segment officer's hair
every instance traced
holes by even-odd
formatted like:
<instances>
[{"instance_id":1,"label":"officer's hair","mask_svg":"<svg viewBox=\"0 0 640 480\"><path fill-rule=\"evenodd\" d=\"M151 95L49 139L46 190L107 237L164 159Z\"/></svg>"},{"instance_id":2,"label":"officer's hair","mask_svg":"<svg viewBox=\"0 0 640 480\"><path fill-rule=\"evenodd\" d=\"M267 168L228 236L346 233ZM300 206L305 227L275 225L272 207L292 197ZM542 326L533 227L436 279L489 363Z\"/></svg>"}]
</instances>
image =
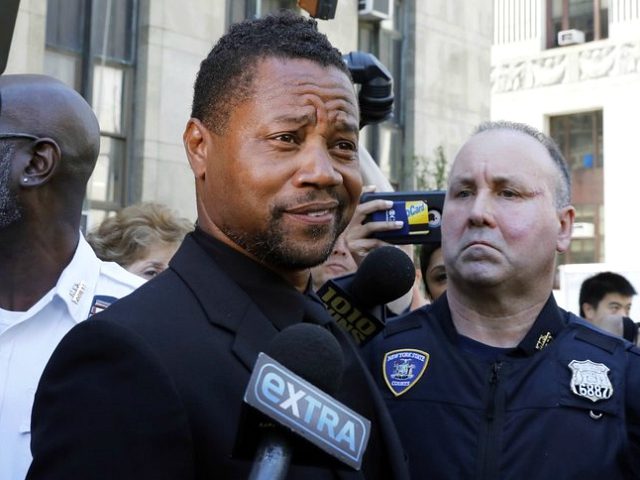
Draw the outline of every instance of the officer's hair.
<instances>
[{"instance_id":1,"label":"officer's hair","mask_svg":"<svg viewBox=\"0 0 640 480\"><path fill-rule=\"evenodd\" d=\"M571 177L569 169L565 159L555 141L543 133L534 128L529 125L521 123L501 120L497 121L485 122L479 125L473 135L486 131L493 130L509 130L523 133L538 141L547 151L549 155L561 173L561 177L556 190L555 199L557 208L562 208L569 205L571 200Z\"/></svg>"},{"instance_id":2,"label":"officer's hair","mask_svg":"<svg viewBox=\"0 0 640 480\"><path fill-rule=\"evenodd\" d=\"M605 295L612 293L620 294L622 296L629 297L636 295L636 291L629 281L621 275L611 272L602 272L588 278L582 283L579 296L579 300L580 316L584 318L585 314L583 310L583 304L586 303L596 308Z\"/></svg>"},{"instance_id":3,"label":"officer's hair","mask_svg":"<svg viewBox=\"0 0 640 480\"><path fill-rule=\"evenodd\" d=\"M334 66L352 78L339 50L333 47L325 35L318 32L316 20L306 18L289 11L283 11L257 19L248 20L232 25L228 33L221 37L206 58L202 61L195 83L191 116L203 122L207 128L218 134L222 134L228 122L230 114L237 105L250 98L253 93L253 82L259 61L267 58L292 59L305 59L313 61L325 67Z\"/></svg>"}]
</instances>

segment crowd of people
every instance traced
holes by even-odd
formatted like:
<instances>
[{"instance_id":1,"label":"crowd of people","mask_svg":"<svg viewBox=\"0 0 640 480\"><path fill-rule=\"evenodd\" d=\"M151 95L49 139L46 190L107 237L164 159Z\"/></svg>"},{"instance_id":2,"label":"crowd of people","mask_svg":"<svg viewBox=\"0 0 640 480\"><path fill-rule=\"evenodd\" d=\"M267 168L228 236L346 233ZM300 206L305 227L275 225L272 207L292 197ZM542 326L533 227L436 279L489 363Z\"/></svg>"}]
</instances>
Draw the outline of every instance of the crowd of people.
<instances>
[{"instance_id":1,"label":"crowd of people","mask_svg":"<svg viewBox=\"0 0 640 480\"><path fill-rule=\"evenodd\" d=\"M387 308L393 313L383 331L361 349L333 320L314 291L333 278L353 273L369 252L387 244L370 234L399 228L397 222L364 222L369 213L390 208L387 200L359 203L361 192L391 188L359 144L359 105L350 74L339 51L319 32L315 21L287 12L234 24L202 62L194 86L192 110L182 138L194 180L197 217L195 225L160 204L145 203L124 208L85 235L80 232L82 202L98 155L100 136L97 118L82 97L59 81L40 75L0 75L0 471L2 479L172 479L247 478L255 462L237 447L270 428L246 422L245 390L258 355L268 350L281 331L306 322L326 329L337 343L343 369L333 398L371 422L361 467L357 470L297 437L290 437L292 455L286 478L449 479L640 478L640 355L637 325L628 317L635 288L621 275L604 271L582 283L579 317L557 306L552 292L557 256L569 248L574 218L569 168L553 140L528 125L506 121L482 123L460 149L451 166L443 214L442 241L402 247L417 262L415 287ZM324 426L334 436L338 421L322 411ZM290 387L286 408L294 409L302 397ZM285 392L285 385L271 384L267 393Z\"/></svg>"}]
</instances>

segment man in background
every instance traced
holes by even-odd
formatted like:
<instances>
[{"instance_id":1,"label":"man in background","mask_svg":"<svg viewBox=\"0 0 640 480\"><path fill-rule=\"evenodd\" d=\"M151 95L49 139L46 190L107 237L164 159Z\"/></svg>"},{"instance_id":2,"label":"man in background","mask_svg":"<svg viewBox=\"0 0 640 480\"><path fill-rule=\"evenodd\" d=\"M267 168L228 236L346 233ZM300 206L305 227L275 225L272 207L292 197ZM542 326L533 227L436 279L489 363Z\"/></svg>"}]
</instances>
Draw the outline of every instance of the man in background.
<instances>
[{"instance_id":1,"label":"man in background","mask_svg":"<svg viewBox=\"0 0 640 480\"><path fill-rule=\"evenodd\" d=\"M552 292L557 254L568 250L575 213L571 205L570 172L556 144L531 126L510 122L484 123L461 148L452 164L442 218L442 244L448 289L432 304L397 319L365 347L371 370L378 381L407 451L413 478L446 479L561 479L640 478L640 351L624 341L605 334L556 305Z\"/></svg>"},{"instance_id":2,"label":"man in background","mask_svg":"<svg viewBox=\"0 0 640 480\"><path fill-rule=\"evenodd\" d=\"M266 350L275 336L289 326L305 322L323 325L336 337L345 359L342 384L334 397L372 422L371 434L360 472L318 453L316 460L303 465L294 453L288 479L355 478L408 478L403 452L385 406L352 341L338 328L311 291L310 268L324 261L354 212L362 186L358 162L359 112L354 87L342 57L311 20L285 13L236 24L222 37L202 63L195 83L192 113L182 137L195 181L198 218L196 230L187 236L165 272L99 316L73 329L62 341L46 369L36 395L33 419L33 461L28 478L49 480L77 478L134 480L247 478L253 462L234 453L234 444L247 441L249 433L239 429L244 393L258 354Z\"/></svg>"},{"instance_id":3,"label":"man in background","mask_svg":"<svg viewBox=\"0 0 640 480\"><path fill-rule=\"evenodd\" d=\"M78 93L55 79L39 75L1 75L0 80L0 479L23 480L32 458L29 449L31 409L38 380L52 352L60 340L73 326L139 286L143 281L115 264L100 262L80 232L81 213L87 183L97 160L100 142L98 122L90 107Z\"/></svg>"},{"instance_id":4,"label":"man in background","mask_svg":"<svg viewBox=\"0 0 640 480\"><path fill-rule=\"evenodd\" d=\"M582 284L579 296L580 316L596 326L635 343L638 341L638 325L629 318L633 297L637 292L630 282L622 275L612 272L602 272L586 279Z\"/></svg>"}]
</instances>

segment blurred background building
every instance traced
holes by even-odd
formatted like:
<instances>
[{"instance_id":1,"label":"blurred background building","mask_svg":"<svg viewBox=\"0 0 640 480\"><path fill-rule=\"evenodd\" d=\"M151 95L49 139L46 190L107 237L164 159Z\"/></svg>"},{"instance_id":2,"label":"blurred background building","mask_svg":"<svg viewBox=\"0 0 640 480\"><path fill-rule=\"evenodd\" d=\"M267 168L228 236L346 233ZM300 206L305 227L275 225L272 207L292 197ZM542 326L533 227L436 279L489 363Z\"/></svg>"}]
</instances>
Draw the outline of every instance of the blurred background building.
<instances>
[{"instance_id":1,"label":"blurred background building","mask_svg":"<svg viewBox=\"0 0 640 480\"><path fill-rule=\"evenodd\" d=\"M492 119L505 118L528 123L550 134L558 143L570 165L573 184L573 203L578 211L570 251L560 257L560 303L576 312L579 286L585 278L598 271L609 269L622 273L638 287L640 283L640 252L636 244L640 228L633 219L633 207L637 202L634 192L640 180L640 154L636 143L638 132L637 120L640 109L640 0L494 0L494 33L491 54L491 115ZM638 317L640 309L636 304L632 317Z\"/></svg>"},{"instance_id":2,"label":"blurred background building","mask_svg":"<svg viewBox=\"0 0 640 480\"><path fill-rule=\"evenodd\" d=\"M491 117L523 121L547 132L557 141L570 165L573 183L573 202L577 210L576 225L570 251L561 258L563 263L594 263L605 262L624 266L634 259L638 266L637 234L640 230L628 215L635 201L632 193L640 180L640 153L636 150L637 118L640 107L640 0L496 0L494 14L495 28L491 58Z\"/></svg>"},{"instance_id":3,"label":"blurred background building","mask_svg":"<svg viewBox=\"0 0 640 480\"><path fill-rule=\"evenodd\" d=\"M562 264L582 264L576 279L607 267L623 272L640 271L640 252L634 238L640 230L633 219L634 191L640 177L640 155L636 147L637 117L640 110L640 0L339 0L334 20L319 20L320 28L343 53L358 50L374 53L394 76L395 108L391 120L363 128L362 141L397 189L442 187L448 163L476 124L491 118L524 121L552 135L558 142L571 165L577 220L571 251L559 258ZM21 0L7 72L49 73L79 90L96 111L102 128L102 152L86 198L86 220L89 227L117 209L139 201L163 202L187 217L195 218L193 181L182 145L182 132L189 116L193 82L201 60L231 23L284 8L299 10L296 0ZM561 282L572 269L561 267Z\"/></svg>"},{"instance_id":4,"label":"blurred background building","mask_svg":"<svg viewBox=\"0 0 640 480\"><path fill-rule=\"evenodd\" d=\"M299 10L296 0L21 0L6 73L45 73L55 76L77 89L94 107L102 128L102 152L89 187L86 208L89 227L109 213L140 200L164 202L189 218L195 218L193 181L182 145L182 132L189 116L193 83L200 62L231 23L284 8ZM475 124L489 117L490 87L489 67L493 17L491 0L470 1L458 0L339 0L334 20L319 20L320 28L343 53L359 50L375 54L394 76L395 110L391 119L382 124L364 127L363 142L397 188L436 187L436 164L452 157Z\"/></svg>"}]
</instances>

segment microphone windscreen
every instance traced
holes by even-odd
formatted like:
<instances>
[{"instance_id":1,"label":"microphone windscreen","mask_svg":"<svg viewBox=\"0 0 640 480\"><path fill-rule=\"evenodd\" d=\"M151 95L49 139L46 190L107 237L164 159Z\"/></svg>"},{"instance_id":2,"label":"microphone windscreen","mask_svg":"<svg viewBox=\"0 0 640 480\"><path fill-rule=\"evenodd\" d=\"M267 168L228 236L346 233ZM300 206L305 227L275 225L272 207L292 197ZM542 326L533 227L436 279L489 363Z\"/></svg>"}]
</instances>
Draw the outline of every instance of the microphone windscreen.
<instances>
[{"instance_id":1,"label":"microphone windscreen","mask_svg":"<svg viewBox=\"0 0 640 480\"><path fill-rule=\"evenodd\" d=\"M399 298L411 289L415 280L415 267L410 257L399 248L391 246L383 246L372 251L366 256L356 272L349 291L353 296L363 307L368 308L377 305L383 305Z\"/></svg>"},{"instance_id":2,"label":"microphone windscreen","mask_svg":"<svg viewBox=\"0 0 640 480\"><path fill-rule=\"evenodd\" d=\"M315 324L305 323L298 323L284 329L274 337L265 353L291 371L325 392L332 395L340 388L345 364L343 351L336 338L327 329Z\"/></svg>"}]
</instances>

